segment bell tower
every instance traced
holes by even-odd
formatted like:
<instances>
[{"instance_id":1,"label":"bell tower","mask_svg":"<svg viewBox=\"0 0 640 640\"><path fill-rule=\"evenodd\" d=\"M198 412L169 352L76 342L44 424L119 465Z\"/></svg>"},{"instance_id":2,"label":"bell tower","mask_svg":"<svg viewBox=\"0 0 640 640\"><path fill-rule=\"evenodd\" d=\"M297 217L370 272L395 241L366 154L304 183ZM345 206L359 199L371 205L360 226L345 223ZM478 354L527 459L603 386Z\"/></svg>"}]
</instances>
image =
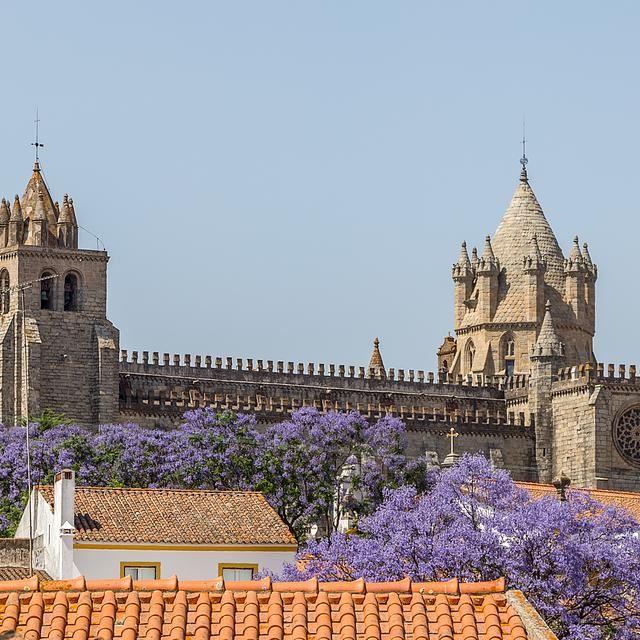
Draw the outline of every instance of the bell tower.
<instances>
[{"instance_id":1,"label":"bell tower","mask_svg":"<svg viewBox=\"0 0 640 640\"><path fill-rule=\"evenodd\" d=\"M106 251L78 249L78 226L73 200L65 195L61 207L52 198L37 159L22 198L16 196L12 205L4 198L0 207L0 422L6 425L17 423L27 415L36 416L46 409L58 410L75 423L93 424L115 421L118 415L118 364L119 332L106 317L108 255Z\"/></svg>"}]
</instances>

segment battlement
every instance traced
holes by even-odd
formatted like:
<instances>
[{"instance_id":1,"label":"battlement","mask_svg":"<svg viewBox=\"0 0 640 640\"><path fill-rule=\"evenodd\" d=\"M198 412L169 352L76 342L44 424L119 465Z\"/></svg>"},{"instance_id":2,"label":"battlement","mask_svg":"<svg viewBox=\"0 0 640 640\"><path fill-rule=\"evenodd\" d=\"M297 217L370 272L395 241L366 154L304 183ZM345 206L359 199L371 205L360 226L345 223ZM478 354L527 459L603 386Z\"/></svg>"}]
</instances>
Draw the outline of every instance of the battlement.
<instances>
[{"instance_id":1,"label":"battlement","mask_svg":"<svg viewBox=\"0 0 640 640\"><path fill-rule=\"evenodd\" d=\"M557 378L558 382L572 382L580 384L591 383L605 384L609 383L640 384L640 378L637 374L637 368L635 364L631 365L619 364L616 371L616 365L607 363L606 368L602 362L595 365L591 363L587 363L572 367L568 367L560 369L557 374Z\"/></svg>"},{"instance_id":2,"label":"battlement","mask_svg":"<svg viewBox=\"0 0 640 640\"><path fill-rule=\"evenodd\" d=\"M360 366L350 366L330 364L301 363L247 358L217 357L186 354L172 354L155 352L122 350L120 357L121 369L152 374L156 371L160 375L172 374L187 375L191 372L215 371L240 372L250 374L259 373L298 377L299 382L303 377L310 378L380 381L413 385L437 385L443 387L471 387L479 389L509 390L528 387L528 375L504 376L455 376L447 372L441 371L436 374L422 370L390 368L388 371Z\"/></svg>"},{"instance_id":3,"label":"battlement","mask_svg":"<svg viewBox=\"0 0 640 640\"><path fill-rule=\"evenodd\" d=\"M520 429L528 427L522 415L516 417L513 413L507 413L503 407L488 407L482 410L443 405L431 408L413 405L386 405L379 403L350 402L337 398L330 398L306 400L290 396L267 396L259 393L233 394L186 391L181 392L152 389L131 389L121 400L121 411L130 415L143 414L172 414L178 418L187 410L210 408L219 411L227 410L255 415L259 421L274 422L285 420L296 410L305 407L312 407L323 412L334 411L345 412L356 411L369 420L374 421L386 416L398 417L409 425L422 424L451 424L495 426L505 426Z\"/></svg>"}]
</instances>

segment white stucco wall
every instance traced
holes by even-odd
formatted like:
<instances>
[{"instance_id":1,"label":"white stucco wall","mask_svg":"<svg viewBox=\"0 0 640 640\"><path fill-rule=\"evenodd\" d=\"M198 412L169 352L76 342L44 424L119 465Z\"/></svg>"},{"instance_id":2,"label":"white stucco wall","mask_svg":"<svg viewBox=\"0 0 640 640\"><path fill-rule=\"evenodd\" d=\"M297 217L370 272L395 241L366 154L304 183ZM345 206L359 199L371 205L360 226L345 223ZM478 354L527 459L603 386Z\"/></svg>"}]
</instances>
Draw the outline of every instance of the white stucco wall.
<instances>
[{"instance_id":1,"label":"white stucco wall","mask_svg":"<svg viewBox=\"0 0 640 640\"><path fill-rule=\"evenodd\" d=\"M33 490L27 506L24 511L15 533L14 538L29 538L29 510L32 509L32 521L35 553L34 566L39 569L43 569L53 577L58 577L60 564L59 551L59 529L55 527L53 510L46 501L37 491Z\"/></svg>"},{"instance_id":2,"label":"white stucco wall","mask_svg":"<svg viewBox=\"0 0 640 640\"><path fill-rule=\"evenodd\" d=\"M279 574L285 562L294 562L295 551L207 551L113 549L88 549L74 548L74 561L77 575L83 574L87 579L104 579L120 577L120 562L134 563L139 562L160 562L160 577L169 577L175 574L179 579L190 580L212 579L218 576L218 564L257 564L259 572L266 569Z\"/></svg>"},{"instance_id":3,"label":"white stucco wall","mask_svg":"<svg viewBox=\"0 0 640 640\"><path fill-rule=\"evenodd\" d=\"M55 579L65 579L82 575L89 579L120 578L120 563L160 563L160 577L176 575L182 580L199 580L216 578L219 574L219 564L258 565L258 571L268 570L277 574L281 572L284 564L295 560L295 550L282 550L282 545L276 550L267 550L262 546L252 549L248 544L246 550L239 550L235 547L229 550L207 547L200 550L191 546L189 550L168 548L164 544L162 549L137 549L128 544L122 548L82 548L83 542L75 541L72 559L61 544L60 527L56 523L53 510L43 498L34 491L29 504L34 504L33 515L33 529L37 547L35 567L44 570ZM27 506L15 534L15 538L29 538L29 512Z\"/></svg>"}]
</instances>

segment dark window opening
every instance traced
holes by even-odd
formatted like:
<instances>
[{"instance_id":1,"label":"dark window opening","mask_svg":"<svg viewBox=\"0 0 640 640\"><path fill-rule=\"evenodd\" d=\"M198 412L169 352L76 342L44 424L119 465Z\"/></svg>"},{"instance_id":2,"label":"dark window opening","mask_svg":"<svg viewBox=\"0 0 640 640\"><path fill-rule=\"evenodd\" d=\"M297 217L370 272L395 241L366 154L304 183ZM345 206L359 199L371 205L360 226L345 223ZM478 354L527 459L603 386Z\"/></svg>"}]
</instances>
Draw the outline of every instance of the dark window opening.
<instances>
[{"instance_id":1,"label":"dark window opening","mask_svg":"<svg viewBox=\"0 0 640 640\"><path fill-rule=\"evenodd\" d=\"M49 310L53 309L53 281L51 277L53 274L46 272L42 275L40 299L41 303L41 309Z\"/></svg>"},{"instance_id":2,"label":"dark window opening","mask_svg":"<svg viewBox=\"0 0 640 640\"><path fill-rule=\"evenodd\" d=\"M9 291L10 285L10 278L8 272L5 270L0 278L0 309L3 314L9 313L10 299L10 295Z\"/></svg>"},{"instance_id":3,"label":"dark window opening","mask_svg":"<svg viewBox=\"0 0 640 640\"><path fill-rule=\"evenodd\" d=\"M505 362L505 375L509 377L514 375L514 360L512 359L506 359Z\"/></svg>"},{"instance_id":4,"label":"dark window opening","mask_svg":"<svg viewBox=\"0 0 640 640\"><path fill-rule=\"evenodd\" d=\"M65 277L64 286L64 311L77 311L78 308L77 301L78 288L77 284L78 280L76 274L69 274Z\"/></svg>"}]
</instances>

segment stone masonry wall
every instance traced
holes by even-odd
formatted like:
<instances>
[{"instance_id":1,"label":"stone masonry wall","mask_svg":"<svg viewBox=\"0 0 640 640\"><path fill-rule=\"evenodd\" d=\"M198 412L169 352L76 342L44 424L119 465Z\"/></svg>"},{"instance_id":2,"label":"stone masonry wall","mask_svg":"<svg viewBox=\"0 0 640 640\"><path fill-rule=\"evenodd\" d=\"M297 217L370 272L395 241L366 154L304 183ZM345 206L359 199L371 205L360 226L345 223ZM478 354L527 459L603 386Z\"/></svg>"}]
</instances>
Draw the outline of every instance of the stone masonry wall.
<instances>
[{"instance_id":1,"label":"stone masonry wall","mask_svg":"<svg viewBox=\"0 0 640 640\"><path fill-rule=\"evenodd\" d=\"M73 421L86 424L115 421L118 417L117 391L118 377L118 331L106 318L106 271L108 256L104 251L72 250L43 247L19 246L0 251L0 270L7 269L10 275L10 286L35 281L32 287L24 289L24 305L26 309L26 339L28 343L29 415L35 415L48 408L62 412ZM9 309L0 318L0 372L2 388L2 422L10 425L27 411L23 364L24 344L22 321L22 301L18 290L11 292ZM78 278L77 310L64 311L64 279L69 272ZM46 273L58 275L51 281L52 309L41 309L41 283L36 281Z\"/></svg>"},{"instance_id":2,"label":"stone masonry wall","mask_svg":"<svg viewBox=\"0 0 640 640\"><path fill-rule=\"evenodd\" d=\"M555 433L554 456L554 471L556 475L563 471L570 477L574 486L586 486L617 490L640 491L640 459L634 463L622 457L614 441L613 428L620 414L628 408L640 405L640 378L636 377L635 367L619 367L617 376L612 364L606 370L602 364L595 368L586 365L585 367L561 370L560 378L553 386L552 400Z\"/></svg>"}]
</instances>

